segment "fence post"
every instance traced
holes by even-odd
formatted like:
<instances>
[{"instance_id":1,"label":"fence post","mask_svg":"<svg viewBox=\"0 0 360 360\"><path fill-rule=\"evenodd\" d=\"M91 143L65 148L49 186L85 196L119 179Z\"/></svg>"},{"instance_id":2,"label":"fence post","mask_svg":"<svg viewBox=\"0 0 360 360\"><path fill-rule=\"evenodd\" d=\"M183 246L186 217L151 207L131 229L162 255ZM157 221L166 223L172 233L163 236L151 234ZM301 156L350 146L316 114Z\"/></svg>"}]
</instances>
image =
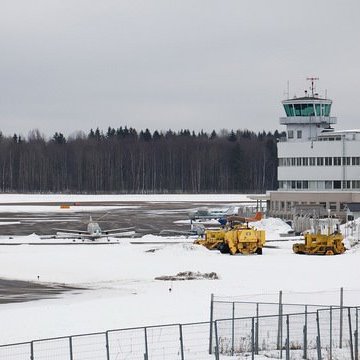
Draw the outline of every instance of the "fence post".
<instances>
[{"instance_id":1,"label":"fence post","mask_svg":"<svg viewBox=\"0 0 360 360\"><path fill-rule=\"evenodd\" d=\"M340 332L339 347L341 350L342 346L343 330L343 287L341 287L340 292Z\"/></svg>"},{"instance_id":2,"label":"fence post","mask_svg":"<svg viewBox=\"0 0 360 360\"><path fill-rule=\"evenodd\" d=\"M355 330L354 335L354 339L355 355L355 359L357 360L359 359L358 350L358 330Z\"/></svg>"},{"instance_id":3,"label":"fence post","mask_svg":"<svg viewBox=\"0 0 360 360\"><path fill-rule=\"evenodd\" d=\"M254 326L255 324L254 317L252 317L252 321L251 338L251 359L254 360L255 352L255 343L254 345L255 339L255 326Z\"/></svg>"},{"instance_id":4,"label":"fence post","mask_svg":"<svg viewBox=\"0 0 360 360\"><path fill-rule=\"evenodd\" d=\"M70 360L73 360L73 347L72 342L72 338L70 335L69 340L69 348L70 356Z\"/></svg>"},{"instance_id":5,"label":"fence post","mask_svg":"<svg viewBox=\"0 0 360 360\"><path fill-rule=\"evenodd\" d=\"M218 360L219 360L219 342L218 333L217 322L215 319L214 323L215 337L215 359Z\"/></svg>"},{"instance_id":6,"label":"fence post","mask_svg":"<svg viewBox=\"0 0 360 360\"><path fill-rule=\"evenodd\" d=\"M286 360L290 360L290 339L289 326L290 328L289 321L289 315L287 315L286 320L286 324L287 330L286 328L287 333L286 348Z\"/></svg>"},{"instance_id":7,"label":"fence post","mask_svg":"<svg viewBox=\"0 0 360 360\"><path fill-rule=\"evenodd\" d=\"M307 359L307 320L308 322L307 313L307 305L305 305L305 317L303 331L303 359Z\"/></svg>"},{"instance_id":8,"label":"fence post","mask_svg":"<svg viewBox=\"0 0 360 360\"><path fill-rule=\"evenodd\" d=\"M277 349L281 349L282 343L282 291L279 291L279 304L278 317L279 315L278 322L278 328L277 345Z\"/></svg>"},{"instance_id":9,"label":"fence post","mask_svg":"<svg viewBox=\"0 0 360 360\"><path fill-rule=\"evenodd\" d=\"M234 352L234 346L235 338L234 340L235 326L235 302L232 302L232 341L231 352L231 356L233 356Z\"/></svg>"},{"instance_id":10,"label":"fence post","mask_svg":"<svg viewBox=\"0 0 360 360\"><path fill-rule=\"evenodd\" d=\"M108 331L105 332L106 346L106 352L107 360L110 360L110 356L109 341ZM72 360L72 358L70 359Z\"/></svg>"},{"instance_id":11,"label":"fence post","mask_svg":"<svg viewBox=\"0 0 360 360\"><path fill-rule=\"evenodd\" d=\"M332 332L333 328L333 308L334 307L330 306L330 351L329 349L330 353L330 359L332 360L332 346L333 338L332 340L333 330Z\"/></svg>"},{"instance_id":12,"label":"fence post","mask_svg":"<svg viewBox=\"0 0 360 360\"><path fill-rule=\"evenodd\" d=\"M184 360L184 354L183 337L182 326L183 325L179 324L179 329L180 343L181 359L182 360Z\"/></svg>"},{"instance_id":13,"label":"fence post","mask_svg":"<svg viewBox=\"0 0 360 360\"><path fill-rule=\"evenodd\" d=\"M144 327L145 348L144 360L148 360L148 346L147 333L147 329L148 328Z\"/></svg>"},{"instance_id":14,"label":"fence post","mask_svg":"<svg viewBox=\"0 0 360 360\"><path fill-rule=\"evenodd\" d=\"M34 350L33 341L31 341L30 346L30 360L34 360Z\"/></svg>"},{"instance_id":15,"label":"fence post","mask_svg":"<svg viewBox=\"0 0 360 360\"><path fill-rule=\"evenodd\" d=\"M356 326L355 324L356 329L354 334L355 350L355 359L357 360L359 359L358 346L358 308L356 308Z\"/></svg>"},{"instance_id":16,"label":"fence post","mask_svg":"<svg viewBox=\"0 0 360 360\"><path fill-rule=\"evenodd\" d=\"M255 332L255 354L257 354L258 356L259 350L259 303L256 303L256 315Z\"/></svg>"},{"instance_id":17,"label":"fence post","mask_svg":"<svg viewBox=\"0 0 360 360\"><path fill-rule=\"evenodd\" d=\"M214 295L212 292L211 296L210 309L210 326L209 343L209 354L212 354L212 347L213 329L213 307L214 299Z\"/></svg>"},{"instance_id":18,"label":"fence post","mask_svg":"<svg viewBox=\"0 0 360 360\"><path fill-rule=\"evenodd\" d=\"M321 341L320 328L319 317L319 313L317 309L316 315L317 331L316 343L317 347L317 354L318 360L320 360L322 359L321 350Z\"/></svg>"},{"instance_id":19,"label":"fence post","mask_svg":"<svg viewBox=\"0 0 360 360\"><path fill-rule=\"evenodd\" d=\"M318 360L322 360L321 349L321 345L319 336L316 337L317 354L317 358Z\"/></svg>"},{"instance_id":20,"label":"fence post","mask_svg":"<svg viewBox=\"0 0 360 360\"><path fill-rule=\"evenodd\" d=\"M352 309L348 308L348 317L349 327L350 339L349 337L350 346L351 360L354 360L354 356L352 336L352 332L351 315L351 310Z\"/></svg>"}]
</instances>

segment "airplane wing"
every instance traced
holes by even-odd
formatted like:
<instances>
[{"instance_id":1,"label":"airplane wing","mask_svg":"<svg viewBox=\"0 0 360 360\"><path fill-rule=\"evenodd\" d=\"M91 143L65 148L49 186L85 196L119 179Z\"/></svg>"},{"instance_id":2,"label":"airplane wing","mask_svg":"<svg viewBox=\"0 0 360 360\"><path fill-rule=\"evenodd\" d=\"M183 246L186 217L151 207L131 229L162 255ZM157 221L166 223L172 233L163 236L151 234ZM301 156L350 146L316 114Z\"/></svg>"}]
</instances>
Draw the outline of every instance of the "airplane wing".
<instances>
[{"instance_id":1,"label":"airplane wing","mask_svg":"<svg viewBox=\"0 0 360 360\"><path fill-rule=\"evenodd\" d=\"M114 238L125 237L132 237L136 234L135 231L124 231L126 232L114 233L109 234L110 237L116 237Z\"/></svg>"},{"instance_id":2,"label":"airplane wing","mask_svg":"<svg viewBox=\"0 0 360 360\"><path fill-rule=\"evenodd\" d=\"M186 235L190 232L188 231L177 230L163 229L165 230L161 230L159 234L162 235L180 235L178 234L184 235L182 234Z\"/></svg>"},{"instance_id":3,"label":"airplane wing","mask_svg":"<svg viewBox=\"0 0 360 360\"><path fill-rule=\"evenodd\" d=\"M199 235L194 231L178 230L167 230L165 229L160 231L159 235L172 236L182 235L187 236L195 236Z\"/></svg>"},{"instance_id":4,"label":"airplane wing","mask_svg":"<svg viewBox=\"0 0 360 360\"><path fill-rule=\"evenodd\" d=\"M89 233L87 231L75 230L63 229L53 228L53 230L64 233L68 233L73 234L84 235Z\"/></svg>"},{"instance_id":5,"label":"airplane wing","mask_svg":"<svg viewBox=\"0 0 360 360\"><path fill-rule=\"evenodd\" d=\"M103 232L99 235L91 235L89 234L81 235L82 238L92 239L93 240L106 238L111 237L115 238L122 237L133 237L131 236L135 235L135 231L125 231L127 232L113 233L107 234Z\"/></svg>"},{"instance_id":6,"label":"airplane wing","mask_svg":"<svg viewBox=\"0 0 360 360\"><path fill-rule=\"evenodd\" d=\"M121 228L115 229L103 230L102 229L101 234L106 234L104 235L110 234L122 232L126 232L130 230L132 230L135 228L133 227L128 227L126 228Z\"/></svg>"},{"instance_id":7,"label":"airplane wing","mask_svg":"<svg viewBox=\"0 0 360 360\"><path fill-rule=\"evenodd\" d=\"M237 208L236 210L235 206L231 206L226 210L228 211L225 211L224 215L229 216L238 214L237 213Z\"/></svg>"}]
</instances>

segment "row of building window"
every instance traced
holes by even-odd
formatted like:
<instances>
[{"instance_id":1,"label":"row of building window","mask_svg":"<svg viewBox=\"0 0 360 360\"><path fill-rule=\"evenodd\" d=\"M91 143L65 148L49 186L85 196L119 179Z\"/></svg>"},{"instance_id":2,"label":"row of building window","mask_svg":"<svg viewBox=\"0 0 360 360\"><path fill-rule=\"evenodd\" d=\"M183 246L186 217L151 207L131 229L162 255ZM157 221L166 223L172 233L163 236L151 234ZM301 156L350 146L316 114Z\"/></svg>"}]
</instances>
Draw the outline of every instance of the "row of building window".
<instances>
[{"instance_id":1,"label":"row of building window","mask_svg":"<svg viewBox=\"0 0 360 360\"><path fill-rule=\"evenodd\" d=\"M359 140L359 136L357 131L355 132L349 133L341 135L332 135L330 134L327 136L322 135L317 138L318 141L341 141L342 139L347 140L351 140L349 141L355 140Z\"/></svg>"},{"instance_id":2,"label":"row of building window","mask_svg":"<svg viewBox=\"0 0 360 360\"><path fill-rule=\"evenodd\" d=\"M279 166L342 166L340 165L348 166L352 165L353 166L360 166L360 157L292 157L290 158L279 158Z\"/></svg>"},{"instance_id":3,"label":"row of building window","mask_svg":"<svg viewBox=\"0 0 360 360\"><path fill-rule=\"evenodd\" d=\"M336 202L328 202L330 203L322 202L317 203L315 202L302 202L292 201L294 202L286 201L271 201L271 205L270 203L271 210L278 211L291 210L297 205L313 205L317 204L322 205L325 207L323 208L329 209L333 211L344 211L346 207L346 203L341 203L337 204Z\"/></svg>"},{"instance_id":4,"label":"row of building window","mask_svg":"<svg viewBox=\"0 0 360 360\"><path fill-rule=\"evenodd\" d=\"M335 136L323 137L324 136L320 137L316 140L321 141L341 141L342 137L341 139L341 136ZM356 137L352 138L355 139L355 138Z\"/></svg>"},{"instance_id":5,"label":"row of building window","mask_svg":"<svg viewBox=\"0 0 360 360\"><path fill-rule=\"evenodd\" d=\"M346 181L335 180L315 181L299 180L295 181L292 180L288 181L279 181L279 190L300 190L304 189L311 190L327 190L340 189L338 190L345 189L360 189L360 180L344 180Z\"/></svg>"}]
</instances>

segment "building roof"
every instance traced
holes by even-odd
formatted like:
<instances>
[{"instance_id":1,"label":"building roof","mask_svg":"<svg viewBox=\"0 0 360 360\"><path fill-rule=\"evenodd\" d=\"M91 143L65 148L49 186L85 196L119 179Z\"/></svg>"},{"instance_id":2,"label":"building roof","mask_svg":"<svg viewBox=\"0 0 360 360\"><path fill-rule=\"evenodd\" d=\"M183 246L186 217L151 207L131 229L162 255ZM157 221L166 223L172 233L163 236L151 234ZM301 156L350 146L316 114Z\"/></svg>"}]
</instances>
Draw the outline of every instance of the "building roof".
<instances>
[{"instance_id":1,"label":"building roof","mask_svg":"<svg viewBox=\"0 0 360 360\"><path fill-rule=\"evenodd\" d=\"M293 97L293 99L287 99L290 100L328 100L330 99L319 98L321 97L309 96L305 96L301 97Z\"/></svg>"},{"instance_id":2,"label":"building roof","mask_svg":"<svg viewBox=\"0 0 360 360\"><path fill-rule=\"evenodd\" d=\"M268 193L266 194L261 194L249 195L248 198L252 200L258 200L265 201L270 200L270 194Z\"/></svg>"},{"instance_id":3,"label":"building roof","mask_svg":"<svg viewBox=\"0 0 360 360\"><path fill-rule=\"evenodd\" d=\"M335 138L339 140L340 140L341 137L345 137L349 140L359 140L359 136L356 136L356 134L360 134L360 129L346 130L335 130L331 128L324 128L318 135L318 139L323 140L321 139ZM349 138L352 134L353 138Z\"/></svg>"},{"instance_id":4,"label":"building roof","mask_svg":"<svg viewBox=\"0 0 360 360\"><path fill-rule=\"evenodd\" d=\"M360 129L351 129L347 130L334 130L334 131L330 133L332 134L345 134L360 133Z\"/></svg>"},{"instance_id":5,"label":"building roof","mask_svg":"<svg viewBox=\"0 0 360 360\"><path fill-rule=\"evenodd\" d=\"M332 103L332 100L328 98L324 98L313 96L302 96L300 97L295 97L283 100L282 103L291 103L299 101L324 101L330 103Z\"/></svg>"}]
</instances>

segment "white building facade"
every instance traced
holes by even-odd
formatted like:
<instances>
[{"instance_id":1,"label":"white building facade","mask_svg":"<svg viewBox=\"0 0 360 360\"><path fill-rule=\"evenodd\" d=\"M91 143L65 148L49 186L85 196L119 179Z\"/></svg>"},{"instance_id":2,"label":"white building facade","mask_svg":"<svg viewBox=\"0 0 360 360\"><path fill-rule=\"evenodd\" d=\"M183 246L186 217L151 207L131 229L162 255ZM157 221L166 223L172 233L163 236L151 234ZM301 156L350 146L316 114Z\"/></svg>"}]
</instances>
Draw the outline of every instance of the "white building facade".
<instances>
[{"instance_id":1,"label":"white building facade","mask_svg":"<svg viewBox=\"0 0 360 360\"><path fill-rule=\"evenodd\" d=\"M282 102L287 117L280 117L280 123L286 126L286 138L282 138L278 143L278 178L279 186L277 192L270 192L270 215L289 217L291 209L298 204L322 204L327 208L340 213L344 211L345 202L358 201L360 194L360 130L353 130L335 131L331 126L337 123L337 119L331 116L332 101L314 94L312 85L312 94L299 98L288 99Z\"/></svg>"},{"instance_id":2,"label":"white building facade","mask_svg":"<svg viewBox=\"0 0 360 360\"><path fill-rule=\"evenodd\" d=\"M330 190L360 190L360 130L355 130L351 131L335 131L319 135L316 140L310 141L282 142L278 144L278 172L279 190L313 190L317 191Z\"/></svg>"}]
</instances>

